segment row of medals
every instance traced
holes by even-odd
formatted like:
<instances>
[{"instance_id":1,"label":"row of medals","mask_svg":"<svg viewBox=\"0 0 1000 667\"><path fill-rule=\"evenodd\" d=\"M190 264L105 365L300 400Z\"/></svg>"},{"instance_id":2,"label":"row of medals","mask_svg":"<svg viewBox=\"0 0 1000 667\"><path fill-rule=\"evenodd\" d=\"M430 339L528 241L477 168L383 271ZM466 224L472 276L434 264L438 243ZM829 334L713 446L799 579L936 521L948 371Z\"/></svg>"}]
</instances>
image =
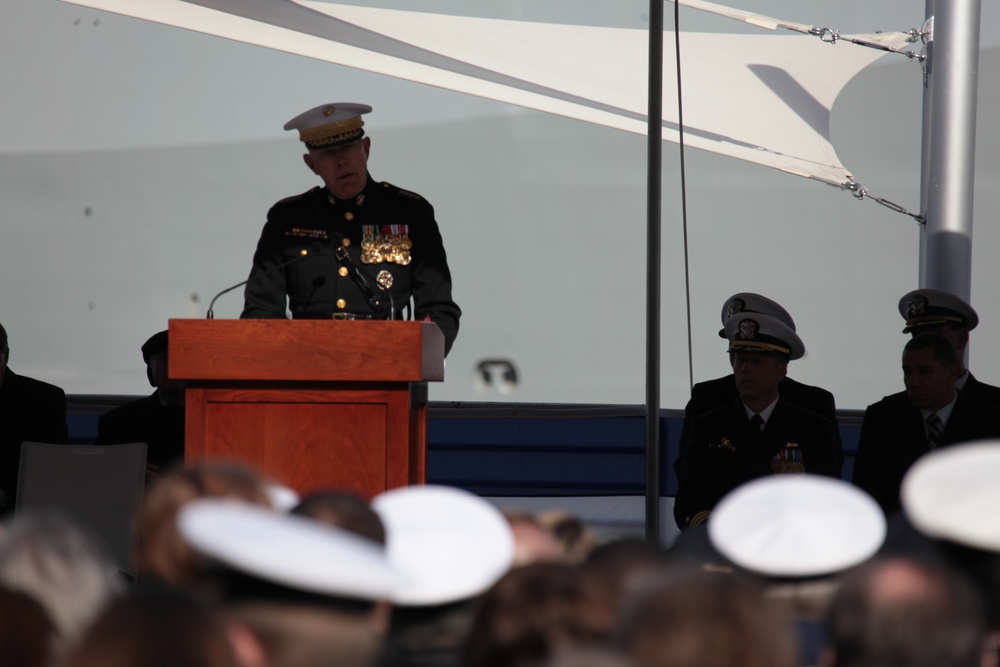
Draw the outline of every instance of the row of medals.
<instances>
[{"instance_id":1,"label":"row of medals","mask_svg":"<svg viewBox=\"0 0 1000 667\"><path fill-rule=\"evenodd\" d=\"M408 265L411 260L410 250L413 242L406 236L386 236L379 234L374 237L366 236L361 242L361 262L365 264L376 264L385 262L398 264L402 266Z\"/></svg>"}]
</instances>

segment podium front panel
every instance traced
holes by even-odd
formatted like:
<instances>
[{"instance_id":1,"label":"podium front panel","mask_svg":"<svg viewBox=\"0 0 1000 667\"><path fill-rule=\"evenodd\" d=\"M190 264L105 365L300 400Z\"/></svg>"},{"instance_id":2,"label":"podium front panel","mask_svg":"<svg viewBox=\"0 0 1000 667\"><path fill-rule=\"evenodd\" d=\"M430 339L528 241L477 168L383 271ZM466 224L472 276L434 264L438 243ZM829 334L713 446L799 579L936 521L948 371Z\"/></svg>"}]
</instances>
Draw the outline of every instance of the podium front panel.
<instances>
[{"instance_id":1,"label":"podium front panel","mask_svg":"<svg viewBox=\"0 0 1000 667\"><path fill-rule=\"evenodd\" d=\"M236 460L250 465L277 481L303 493L318 489L349 490L370 497L385 490L413 482L413 475L409 441L410 411L408 389L404 386L395 388L359 389L288 389L279 387L195 388L188 390L187 459L191 461L205 458Z\"/></svg>"}]
</instances>

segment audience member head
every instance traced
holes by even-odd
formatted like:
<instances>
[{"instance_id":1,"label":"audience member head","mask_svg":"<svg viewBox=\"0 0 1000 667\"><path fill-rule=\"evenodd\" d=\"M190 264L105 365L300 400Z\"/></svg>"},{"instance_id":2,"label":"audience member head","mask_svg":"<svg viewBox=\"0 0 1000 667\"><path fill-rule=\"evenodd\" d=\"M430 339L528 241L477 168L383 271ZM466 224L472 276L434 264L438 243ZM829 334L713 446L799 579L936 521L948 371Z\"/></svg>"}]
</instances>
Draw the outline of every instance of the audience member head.
<instances>
[{"instance_id":1,"label":"audience member head","mask_svg":"<svg viewBox=\"0 0 1000 667\"><path fill-rule=\"evenodd\" d=\"M164 330L152 335L141 347L142 356L147 368L147 377L151 386L156 388L161 399L165 403L171 405L184 405L185 382L178 380L171 380L168 376L168 331Z\"/></svg>"},{"instance_id":2,"label":"audience member head","mask_svg":"<svg viewBox=\"0 0 1000 667\"><path fill-rule=\"evenodd\" d=\"M885 538L886 521L878 505L868 494L841 480L817 475L801 474L762 477L743 484L726 495L717 505L708 524L709 538L716 549L731 562L746 572L772 580L816 578L839 573L856 566L875 555Z\"/></svg>"},{"instance_id":3,"label":"audience member head","mask_svg":"<svg viewBox=\"0 0 1000 667\"><path fill-rule=\"evenodd\" d=\"M563 561L572 564L582 564L591 552L600 545L600 540L594 531L589 528L580 518L568 512L559 510L553 510L537 514L538 522L552 533L560 547Z\"/></svg>"},{"instance_id":4,"label":"audience member head","mask_svg":"<svg viewBox=\"0 0 1000 667\"><path fill-rule=\"evenodd\" d=\"M471 599L485 591L509 569L513 561L514 541L508 524L499 510L485 500L465 491L449 487L428 485L394 489L375 497L371 503L386 527L388 558L401 577L393 601L398 605L420 607L448 604Z\"/></svg>"},{"instance_id":5,"label":"audience member head","mask_svg":"<svg viewBox=\"0 0 1000 667\"><path fill-rule=\"evenodd\" d=\"M112 602L96 619L69 653L64 667L237 667L236 658L222 622L198 602L178 592L161 590L130 595Z\"/></svg>"},{"instance_id":6,"label":"audience member head","mask_svg":"<svg viewBox=\"0 0 1000 667\"><path fill-rule=\"evenodd\" d=\"M516 567L538 562L558 562L564 559L563 547L552 531L533 514L525 511L505 510L503 514L510 526L514 541L514 559L512 565Z\"/></svg>"},{"instance_id":7,"label":"audience member head","mask_svg":"<svg viewBox=\"0 0 1000 667\"><path fill-rule=\"evenodd\" d=\"M760 588L740 575L711 573L699 571L675 571L649 587L635 601L623 618L619 634L622 650L636 667L793 667L797 664L794 641L784 619L766 600Z\"/></svg>"},{"instance_id":8,"label":"audience member head","mask_svg":"<svg viewBox=\"0 0 1000 667\"><path fill-rule=\"evenodd\" d=\"M478 602L469 642L467 667L529 667L542 664L564 650L602 647L608 642L613 631L614 610L612 602L602 594L604 589L593 585L579 567L559 563L535 563L514 569L499 580Z\"/></svg>"},{"instance_id":9,"label":"audience member head","mask_svg":"<svg viewBox=\"0 0 1000 667\"><path fill-rule=\"evenodd\" d=\"M280 513L257 506L205 498L191 503L181 511L178 520L180 533L209 563L197 589L222 605L240 656L262 656L264 664L289 667L329 665L363 665L373 660L388 622L387 600L398 582L381 545L357 535L304 517Z\"/></svg>"},{"instance_id":10,"label":"audience member head","mask_svg":"<svg viewBox=\"0 0 1000 667\"><path fill-rule=\"evenodd\" d=\"M591 551L582 567L591 580L602 586L606 594L613 603L616 609L620 609L625 601L638 592L645 581L656 574L667 562L667 555L656 545L649 541L636 538L624 538L605 543Z\"/></svg>"},{"instance_id":11,"label":"audience member head","mask_svg":"<svg viewBox=\"0 0 1000 667\"><path fill-rule=\"evenodd\" d=\"M304 516L360 535L385 546L386 540L385 528L380 517L366 500L353 493L333 491L318 491L307 494L291 511L292 514Z\"/></svg>"},{"instance_id":12,"label":"audience member head","mask_svg":"<svg viewBox=\"0 0 1000 667\"><path fill-rule=\"evenodd\" d=\"M429 663L459 664L472 623L472 602L509 570L513 561L514 541L510 527L500 512L487 501L462 490L437 486L415 486L388 491L371 501L386 526L387 553L400 578L394 601L385 664L395 666L420 665Z\"/></svg>"},{"instance_id":13,"label":"audience member head","mask_svg":"<svg viewBox=\"0 0 1000 667\"><path fill-rule=\"evenodd\" d=\"M827 624L831 651L825 661L831 667L979 667L985 635L985 623L980 600L968 582L946 569L897 557L889 560L872 562L847 576L830 607Z\"/></svg>"},{"instance_id":14,"label":"audience member head","mask_svg":"<svg viewBox=\"0 0 1000 667\"><path fill-rule=\"evenodd\" d=\"M1000 515L996 510L1000 497L996 480L1000 472L1000 441L991 440L955 445L933 451L919 459L908 471L901 486L901 503L906 516L916 529L933 540L944 560L971 580L984 597L988 624L992 631L1000 630Z\"/></svg>"},{"instance_id":15,"label":"audience member head","mask_svg":"<svg viewBox=\"0 0 1000 667\"><path fill-rule=\"evenodd\" d=\"M198 560L193 550L179 535L176 520L179 510L188 503L199 498L230 498L269 507L271 502L267 490L266 480L248 468L235 464L220 462L203 462L187 468L175 467L148 487L139 516L138 536L134 557L136 570L140 579L151 579L174 585L182 586L193 581L198 568Z\"/></svg>"},{"instance_id":16,"label":"audience member head","mask_svg":"<svg viewBox=\"0 0 1000 667\"><path fill-rule=\"evenodd\" d=\"M24 592L36 598L46 610L56 629L59 643L73 641L110 600L122 590L122 581L117 578L115 564L89 536L66 519L52 515L21 515L9 524L0 538L0 581L10 589Z\"/></svg>"},{"instance_id":17,"label":"audience member head","mask_svg":"<svg viewBox=\"0 0 1000 667\"><path fill-rule=\"evenodd\" d=\"M959 359L952 345L941 334L925 333L914 337L905 345L902 360L902 365L907 396L916 407L934 412L949 404L956 396L955 384L960 375L960 364Z\"/></svg>"},{"instance_id":18,"label":"audience member head","mask_svg":"<svg viewBox=\"0 0 1000 667\"><path fill-rule=\"evenodd\" d=\"M21 591L13 590L0 583L0 651L4 664L14 665L18 667L48 667L52 658L52 651L56 630L47 612L34 597Z\"/></svg>"},{"instance_id":19,"label":"audience member head","mask_svg":"<svg viewBox=\"0 0 1000 667\"><path fill-rule=\"evenodd\" d=\"M886 522L882 511L870 496L852 485L837 479L813 475L778 475L753 480L732 491L719 503L708 525L709 539L720 554L744 572L759 577L767 587L768 596L789 618L816 621L822 617L837 586L836 576L865 562L876 554L886 537ZM818 646L804 647L812 653Z\"/></svg>"}]
</instances>

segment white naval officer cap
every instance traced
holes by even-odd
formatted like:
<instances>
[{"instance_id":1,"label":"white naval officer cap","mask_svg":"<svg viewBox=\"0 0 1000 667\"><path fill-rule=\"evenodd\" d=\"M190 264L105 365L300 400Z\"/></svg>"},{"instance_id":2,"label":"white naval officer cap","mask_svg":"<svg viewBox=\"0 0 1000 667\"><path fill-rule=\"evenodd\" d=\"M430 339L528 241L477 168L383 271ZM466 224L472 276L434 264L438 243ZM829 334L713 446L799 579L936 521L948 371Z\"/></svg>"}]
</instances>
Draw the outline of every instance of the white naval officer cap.
<instances>
[{"instance_id":1,"label":"white naval officer cap","mask_svg":"<svg viewBox=\"0 0 1000 667\"><path fill-rule=\"evenodd\" d=\"M817 475L798 474L765 477L750 481L727 494L715 508L708 523L709 538L715 548L737 566L765 576L787 578L816 577L840 572L864 562L878 551L886 537L886 522L882 511L874 499L856 487L841 480Z\"/></svg>"},{"instance_id":2,"label":"white naval officer cap","mask_svg":"<svg viewBox=\"0 0 1000 667\"><path fill-rule=\"evenodd\" d=\"M390 599L398 580L380 545L370 540L314 520L232 500L202 499L191 502L182 509L177 518L180 533L195 551L227 569L271 585L271 590L278 589L314 596L369 601Z\"/></svg>"},{"instance_id":3,"label":"white naval officer cap","mask_svg":"<svg viewBox=\"0 0 1000 667\"><path fill-rule=\"evenodd\" d=\"M363 122L361 116L372 111L372 106L353 103L328 103L313 108L293 118L283 126L283 130L298 130L300 139L310 150L327 148L356 140L364 137Z\"/></svg>"},{"instance_id":4,"label":"white naval officer cap","mask_svg":"<svg viewBox=\"0 0 1000 667\"><path fill-rule=\"evenodd\" d=\"M509 523L498 509L478 496L456 488L430 485L408 487L391 490L374 498L371 505L381 517L386 527L386 547L389 559L401 578L392 601L398 605L411 606L439 605L469 599L485 591L510 569L514 559L514 539Z\"/></svg>"},{"instance_id":5,"label":"white naval officer cap","mask_svg":"<svg viewBox=\"0 0 1000 667\"><path fill-rule=\"evenodd\" d=\"M973 330L979 323L978 315L971 305L956 295L940 290L924 288L912 291L903 296L898 303L899 312L906 321L906 325L903 331L904 334L925 326L936 326L950 324L961 327L968 331Z\"/></svg>"},{"instance_id":6,"label":"white naval officer cap","mask_svg":"<svg viewBox=\"0 0 1000 667\"><path fill-rule=\"evenodd\" d=\"M731 317L726 324L725 330L726 336L730 343L729 352L747 351L752 352L768 352L786 355L791 361L805 356L804 344L796 332L779 319L760 313L749 312Z\"/></svg>"},{"instance_id":7,"label":"white naval officer cap","mask_svg":"<svg viewBox=\"0 0 1000 667\"><path fill-rule=\"evenodd\" d=\"M733 294L723 305L721 315L722 328L719 332L720 337L725 338L725 327L730 318L741 313L748 312L761 313L775 318L781 321L795 332L796 328L793 318L782 306L773 300L756 293L746 292Z\"/></svg>"},{"instance_id":8,"label":"white naval officer cap","mask_svg":"<svg viewBox=\"0 0 1000 667\"><path fill-rule=\"evenodd\" d=\"M904 512L914 526L925 535L993 552L1000 552L1000 513L996 510L1000 502L1000 487L996 484L1000 471L1000 440L985 440L935 450L921 457L905 474L901 487L901 502Z\"/></svg>"}]
</instances>

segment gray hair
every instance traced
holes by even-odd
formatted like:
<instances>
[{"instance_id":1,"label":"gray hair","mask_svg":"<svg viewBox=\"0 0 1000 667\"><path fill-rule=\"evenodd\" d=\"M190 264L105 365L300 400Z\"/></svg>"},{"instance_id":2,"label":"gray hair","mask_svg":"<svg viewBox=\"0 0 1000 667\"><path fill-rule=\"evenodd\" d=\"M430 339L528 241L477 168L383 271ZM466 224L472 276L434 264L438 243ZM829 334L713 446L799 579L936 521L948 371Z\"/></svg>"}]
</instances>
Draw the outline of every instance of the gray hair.
<instances>
[{"instance_id":1,"label":"gray hair","mask_svg":"<svg viewBox=\"0 0 1000 667\"><path fill-rule=\"evenodd\" d=\"M0 581L9 588L27 593L39 601L50 615L61 641L74 640L112 598L122 591L123 583L116 575L113 562L89 535L65 518L54 514L27 514L15 518L0 535Z\"/></svg>"}]
</instances>

